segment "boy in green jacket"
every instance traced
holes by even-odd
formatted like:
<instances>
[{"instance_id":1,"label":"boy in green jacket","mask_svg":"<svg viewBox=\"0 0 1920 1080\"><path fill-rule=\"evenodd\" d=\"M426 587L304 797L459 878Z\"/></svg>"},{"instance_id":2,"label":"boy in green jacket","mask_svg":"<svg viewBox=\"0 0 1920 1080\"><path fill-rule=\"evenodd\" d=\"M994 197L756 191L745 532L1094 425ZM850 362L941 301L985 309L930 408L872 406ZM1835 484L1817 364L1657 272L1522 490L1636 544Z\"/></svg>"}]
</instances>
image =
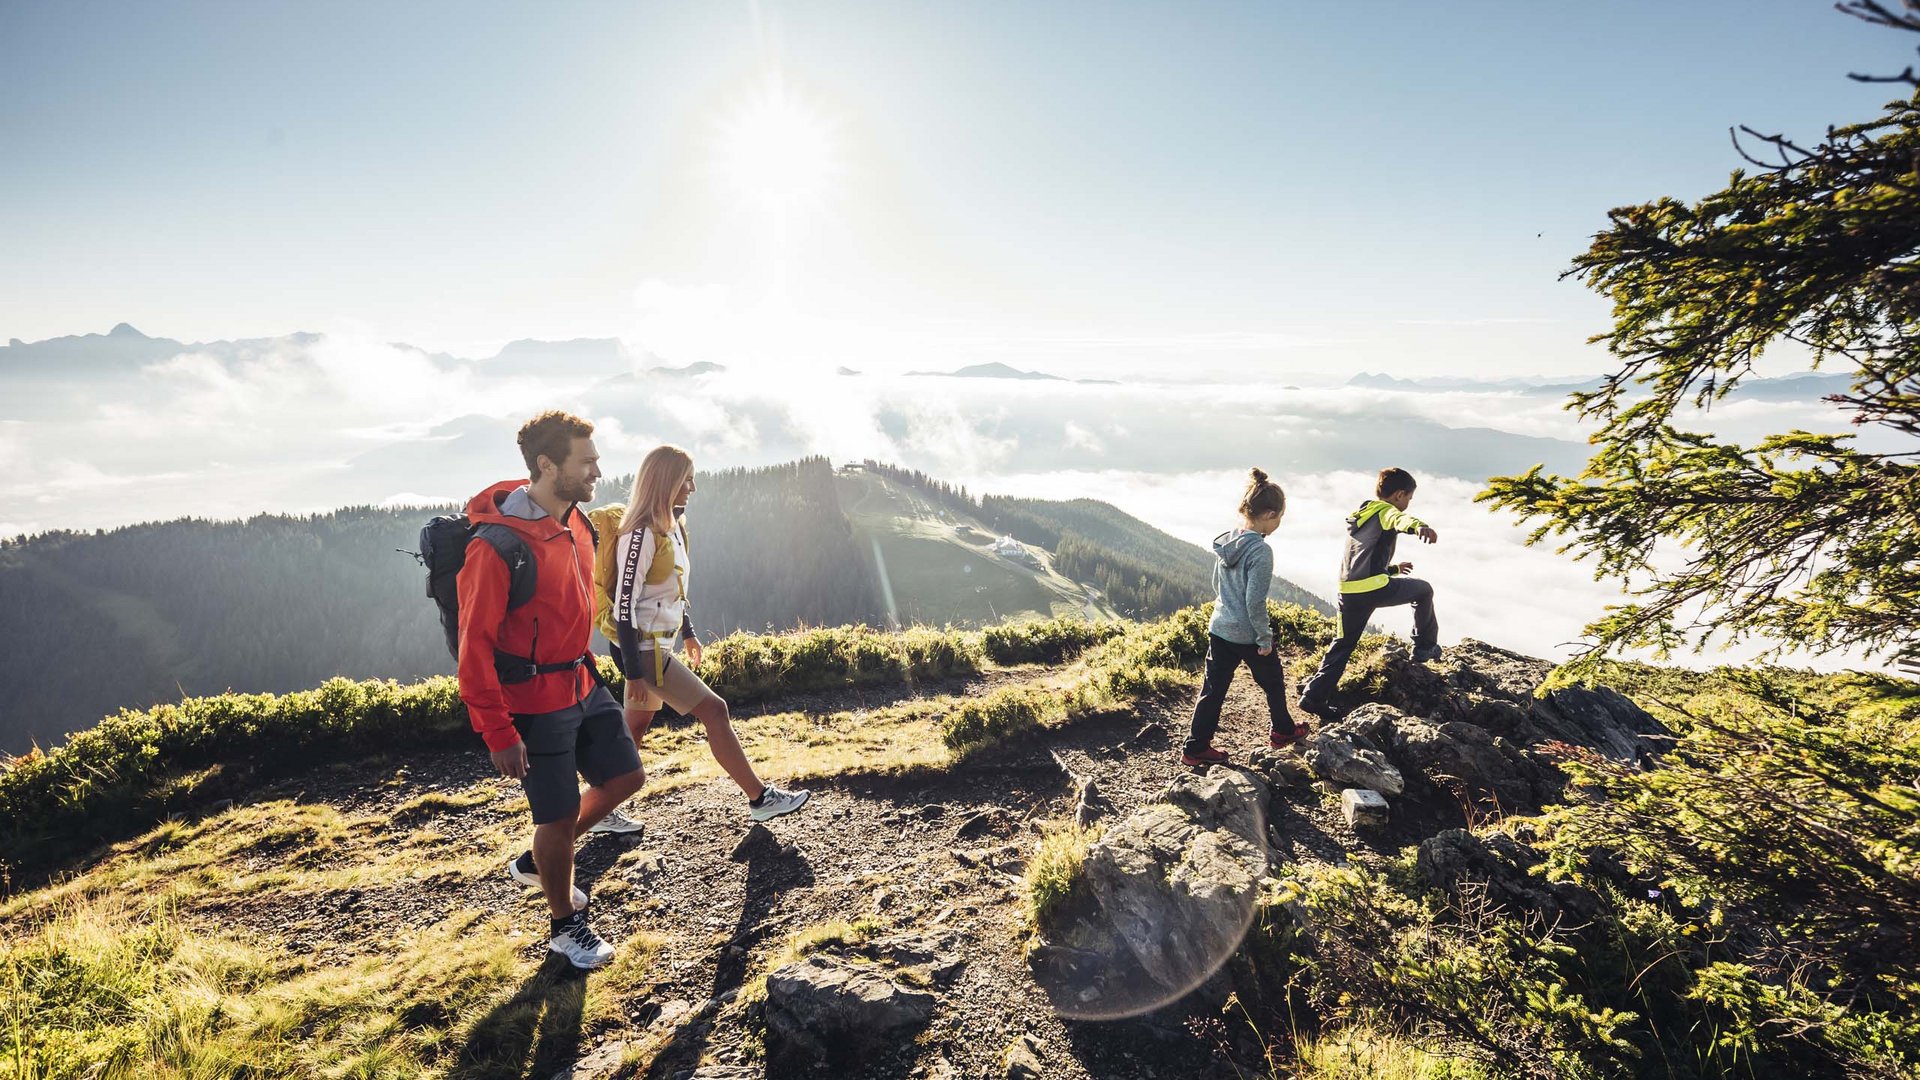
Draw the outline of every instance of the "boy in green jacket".
<instances>
[{"instance_id":1,"label":"boy in green jacket","mask_svg":"<svg viewBox=\"0 0 1920 1080\"><path fill-rule=\"evenodd\" d=\"M1375 499L1369 500L1347 519L1349 538L1344 559L1338 604L1341 627L1340 637L1330 646L1315 674L1303 685L1300 704L1306 712L1326 716L1332 695L1370 618L1379 608L1409 604L1414 606L1413 660L1420 663L1440 657L1431 583L1410 577L1412 562L1392 562L1398 534L1416 533L1425 544L1437 543L1437 532L1407 512L1417 485L1412 476L1401 468L1386 468L1378 474Z\"/></svg>"}]
</instances>

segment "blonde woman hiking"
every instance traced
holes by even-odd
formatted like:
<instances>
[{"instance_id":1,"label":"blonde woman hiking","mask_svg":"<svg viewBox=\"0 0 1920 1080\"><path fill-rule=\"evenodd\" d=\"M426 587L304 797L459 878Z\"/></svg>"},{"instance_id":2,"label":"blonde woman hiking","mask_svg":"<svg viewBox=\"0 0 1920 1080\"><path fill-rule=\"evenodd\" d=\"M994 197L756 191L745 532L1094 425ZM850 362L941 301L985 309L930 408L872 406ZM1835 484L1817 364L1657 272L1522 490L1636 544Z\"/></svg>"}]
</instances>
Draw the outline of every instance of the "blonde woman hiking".
<instances>
[{"instance_id":1,"label":"blonde woman hiking","mask_svg":"<svg viewBox=\"0 0 1920 1080\"><path fill-rule=\"evenodd\" d=\"M625 680L624 719L636 745L643 738L662 702L702 723L713 758L749 799L749 818L759 822L797 810L808 801L809 792L763 784L748 760L731 725L728 706L695 672L703 649L693 629L688 594L690 564L684 514L687 501L696 489L692 457L684 450L667 444L649 452L637 473L628 504L619 515L614 542L602 546L608 557L596 560L596 590L605 609L601 623ZM617 812L601 831L635 831L641 826ZM613 507L595 511L606 522ZM676 646L684 646L685 662L675 655Z\"/></svg>"}]
</instances>

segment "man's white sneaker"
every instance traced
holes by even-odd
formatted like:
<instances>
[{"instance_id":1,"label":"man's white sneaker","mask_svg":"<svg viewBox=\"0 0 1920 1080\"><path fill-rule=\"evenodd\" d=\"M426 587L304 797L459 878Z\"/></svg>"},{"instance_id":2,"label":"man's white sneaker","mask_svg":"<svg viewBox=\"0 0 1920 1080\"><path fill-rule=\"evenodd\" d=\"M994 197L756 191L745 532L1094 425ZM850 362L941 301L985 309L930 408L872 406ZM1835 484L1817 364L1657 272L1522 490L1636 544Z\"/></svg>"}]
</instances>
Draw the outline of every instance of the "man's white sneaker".
<instances>
[{"instance_id":1,"label":"man's white sneaker","mask_svg":"<svg viewBox=\"0 0 1920 1080\"><path fill-rule=\"evenodd\" d=\"M799 809L810 799L810 792L803 790L784 790L769 784L764 787L759 805L749 804L750 816L753 821L765 821Z\"/></svg>"},{"instance_id":2,"label":"man's white sneaker","mask_svg":"<svg viewBox=\"0 0 1920 1080\"><path fill-rule=\"evenodd\" d=\"M643 831L644 824L626 816L620 810L616 809L607 814L604 818L589 828L588 833L613 834L637 834Z\"/></svg>"},{"instance_id":3,"label":"man's white sneaker","mask_svg":"<svg viewBox=\"0 0 1920 1080\"><path fill-rule=\"evenodd\" d=\"M615 950L598 936L591 927L584 911L577 911L566 919L552 922L553 935L549 943L550 950L563 956L576 968L585 969L598 968L613 958Z\"/></svg>"},{"instance_id":4,"label":"man's white sneaker","mask_svg":"<svg viewBox=\"0 0 1920 1080\"><path fill-rule=\"evenodd\" d=\"M530 851L526 851L509 861L508 869L509 878L540 891L542 886ZM571 892L571 899L576 912L586 907L589 902L588 894L575 885Z\"/></svg>"}]
</instances>

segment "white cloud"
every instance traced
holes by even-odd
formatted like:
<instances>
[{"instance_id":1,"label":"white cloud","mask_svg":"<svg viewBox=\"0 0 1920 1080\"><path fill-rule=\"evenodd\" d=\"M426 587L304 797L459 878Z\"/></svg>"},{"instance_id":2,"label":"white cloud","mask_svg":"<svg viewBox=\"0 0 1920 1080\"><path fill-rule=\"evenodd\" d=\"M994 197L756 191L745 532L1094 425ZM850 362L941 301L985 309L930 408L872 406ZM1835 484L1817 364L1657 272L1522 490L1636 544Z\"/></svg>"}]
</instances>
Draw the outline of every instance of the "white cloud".
<instances>
[{"instance_id":1,"label":"white cloud","mask_svg":"<svg viewBox=\"0 0 1920 1080\"><path fill-rule=\"evenodd\" d=\"M1096 433L1074 421L1070 420L1065 423L1063 439L1068 447L1098 453L1105 449L1104 443Z\"/></svg>"}]
</instances>

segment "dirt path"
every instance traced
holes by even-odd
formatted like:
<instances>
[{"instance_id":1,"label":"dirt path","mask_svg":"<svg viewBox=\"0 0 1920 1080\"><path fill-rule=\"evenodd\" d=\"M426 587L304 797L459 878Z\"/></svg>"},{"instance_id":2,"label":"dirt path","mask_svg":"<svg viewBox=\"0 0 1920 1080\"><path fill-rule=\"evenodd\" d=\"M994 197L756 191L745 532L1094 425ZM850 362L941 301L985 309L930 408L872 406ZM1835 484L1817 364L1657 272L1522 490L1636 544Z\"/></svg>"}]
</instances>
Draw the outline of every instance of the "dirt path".
<instances>
[{"instance_id":1,"label":"dirt path","mask_svg":"<svg viewBox=\"0 0 1920 1080\"><path fill-rule=\"evenodd\" d=\"M665 1045L642 1076L680 1078L702 1063L739 1065L766 1076L758 1050L759 1031L735 997L798 930L838 920L872 917L902 930L954 932L966 959L925 1037L851 1075L862 1077L1004 1076L997 1059L1011 1039L1036 1037L1047 1076L1069 1079L1236 1076L1217 1019L1184 1016L1176 1009L1130 1020L1078 1023L1058 1018L1027 970L1021 950L1023 910L1018 878L1043 822L1072 816L1075 775L1094 779L1111 820L1150 800L1183 770L1177 758L1190 709L1191 692L1145 704L1137 713L1091 720L1011 744L946 772L899 777L845 777L810 784L815 796L804 810L771 823L772 838L731 856L750 829L743 797L729 782L703 781L641 798L627 809L647 826L639 835L589 837L579 848L577 880L592 893L596 927L615 946L639 932L664 938L649 990L622 1003L625 1026L586 1027L571 1044L584 1056L616 1039ZM363 956L395 922L424 927L466 911L506 912L527 923L526 959L546 963L543 914L533 894L503 874L511 850L490 850L502 873L428 874L404 885L341 895L286 897L269 890L202 906L201 914L261 936L323 965ZM436 830L450 851L470 856L498 846L498 835L524 836L524 803L476 749L328 769L280 783L256 797L326 803L352 814L381 814L426 794L498 789L486 800L417 812L411 824ZM1340 860L1359 844L1321 793L1306 788L1269 825L1275 861ZM1266 743L1266 709L1250 679L1242 677L1229 696L1218 743L1241 761ZM910 690L791 696L765 705L767 711L844 709L902 699ZM1016 671L922 688L921 692L976 693L1036 674ZM778 780L779 761L763 771Z\"/></svg>"}]
</instances>

